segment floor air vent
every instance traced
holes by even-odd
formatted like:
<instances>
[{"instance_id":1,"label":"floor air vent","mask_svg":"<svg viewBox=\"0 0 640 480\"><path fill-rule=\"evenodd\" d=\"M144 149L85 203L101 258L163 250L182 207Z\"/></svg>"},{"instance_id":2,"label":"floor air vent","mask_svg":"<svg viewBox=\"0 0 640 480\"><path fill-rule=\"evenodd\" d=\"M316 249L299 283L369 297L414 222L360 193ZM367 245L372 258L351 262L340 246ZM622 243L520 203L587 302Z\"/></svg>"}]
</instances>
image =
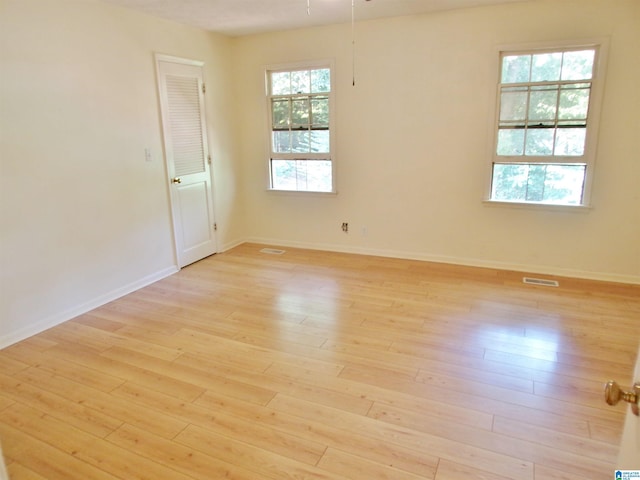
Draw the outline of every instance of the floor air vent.
<instances>
[{"instance_id":1,"label":"floor air vent","mask_svg":"<svg viewBox=\"0 0 640 480\"><path fill-rule=\"evenodd\" d=\"M523 283L528 284L546 286L559 287L559 282L554 280L542 279L527 277L523 277Z\"/></svg>"},{"instance_id":2,"label":"floor air vent","mask_svg":"<svg viewBox=\"0 0 640 480\"><path fill-rule=\"evenodd\" d=\"M285 253L285 250L270 248L264 248L260 250L260 252L268 254L281 255Z\"/></svg>"}]
</instances>

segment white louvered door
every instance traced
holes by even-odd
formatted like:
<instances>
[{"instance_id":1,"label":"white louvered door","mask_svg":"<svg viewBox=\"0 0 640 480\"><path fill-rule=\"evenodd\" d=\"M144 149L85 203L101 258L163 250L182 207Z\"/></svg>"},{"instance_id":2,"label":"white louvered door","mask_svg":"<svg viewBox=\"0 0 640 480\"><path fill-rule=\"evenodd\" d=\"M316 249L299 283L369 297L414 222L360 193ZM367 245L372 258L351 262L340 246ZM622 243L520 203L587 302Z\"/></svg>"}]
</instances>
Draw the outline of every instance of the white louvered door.
<instances>
[{"instance_id":1,"label":"white louvered door","mask_svg":"<svg viewBox=\"0 0 640 480\"><path fill-rule=\"evenodd\" d=\"M207 134L204 103L202 62L193 61L157 55L158 84L161 108L166 160L178 264L181 268L216 252L216 248L210 168L208 158Z\"/></svg>"}]
</instances>

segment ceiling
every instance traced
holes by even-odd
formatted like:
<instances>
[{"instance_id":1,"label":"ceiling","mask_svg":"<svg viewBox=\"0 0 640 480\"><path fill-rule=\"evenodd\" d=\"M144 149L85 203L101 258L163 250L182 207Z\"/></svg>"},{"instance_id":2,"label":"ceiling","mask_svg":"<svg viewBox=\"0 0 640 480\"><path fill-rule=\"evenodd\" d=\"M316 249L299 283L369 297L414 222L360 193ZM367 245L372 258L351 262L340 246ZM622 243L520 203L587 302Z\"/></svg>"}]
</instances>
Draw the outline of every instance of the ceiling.
<instances>
[{"instance_id":1,"label":"ceiling","mask_svg":"<svg viewBox=\"0 0 640 480\"><path fill-rule=\"evenodd\" d=\"M351 22L352 1L348 0L101 0L104 2L129 8L177 22L232 36L239 36L274 31ZM488 5L519 2L528 0L354 0L355 20L360 20L409 15Z\"/></svg>"}]
</instances>

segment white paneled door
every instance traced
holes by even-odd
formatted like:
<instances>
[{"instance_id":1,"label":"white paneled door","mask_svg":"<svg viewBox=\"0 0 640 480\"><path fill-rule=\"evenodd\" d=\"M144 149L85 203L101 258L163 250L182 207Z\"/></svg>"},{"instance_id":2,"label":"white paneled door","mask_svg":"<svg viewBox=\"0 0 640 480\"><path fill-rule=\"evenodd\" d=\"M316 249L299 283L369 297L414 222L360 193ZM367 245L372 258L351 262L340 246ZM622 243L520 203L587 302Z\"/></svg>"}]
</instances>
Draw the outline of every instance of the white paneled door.
<instances>
[{"instance_id":1,"label":"white paneled door","mask_svg":"<svg viewBox=\"0 0 640 480\"><path fill-rule=\"evenodd\" d=\"M156 59L166 159L177 257L179 268L188 265L216 252L215 225L213 208L211 175L207 141L204 101L203 62L194 61L161 55L157 55Z\"/></svg>"}]
</instances>

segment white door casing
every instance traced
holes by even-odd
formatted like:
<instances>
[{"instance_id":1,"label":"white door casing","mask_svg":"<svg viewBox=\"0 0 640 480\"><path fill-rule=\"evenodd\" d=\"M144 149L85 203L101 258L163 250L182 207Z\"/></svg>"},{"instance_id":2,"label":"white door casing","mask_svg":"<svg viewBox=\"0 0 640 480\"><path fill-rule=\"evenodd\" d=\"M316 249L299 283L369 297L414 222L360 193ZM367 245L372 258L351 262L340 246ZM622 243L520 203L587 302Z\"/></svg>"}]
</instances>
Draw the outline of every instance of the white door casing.
<instances>
[{"instance_id":1,"label":"white door casing","mask_svg":"<svg viewBox=\"0 0 640 480\"><path fill-rule=\"evenodd\" d=\"M177 261L180 268L199 260L216 252L215 226L212 193L212 184L208 149L204 99L203 62L156 54L158 88L161 110L165 155L168 177L175 244Z\"/></svg>"}]
</instances>

